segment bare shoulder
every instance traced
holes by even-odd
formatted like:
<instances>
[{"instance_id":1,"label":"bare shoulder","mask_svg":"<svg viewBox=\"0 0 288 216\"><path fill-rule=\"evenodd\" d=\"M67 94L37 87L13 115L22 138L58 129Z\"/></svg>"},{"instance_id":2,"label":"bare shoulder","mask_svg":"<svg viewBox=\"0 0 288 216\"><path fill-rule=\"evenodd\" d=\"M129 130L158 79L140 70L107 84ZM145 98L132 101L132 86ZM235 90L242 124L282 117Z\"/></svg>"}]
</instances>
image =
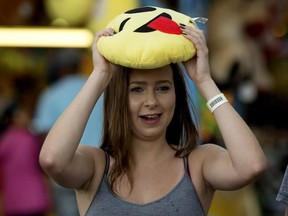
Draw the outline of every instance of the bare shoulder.
<instances>
[{"instance_id":1,"label":"bare shoulder","mask_svg":"<svg viewBox=\"0 0 288 216\"><path fill-rule=\"evenodd\" d=\"M224 148L219 145L211 143L206 143L208 144L203 144L196 147L196 150L205 151L221 151L225 150L226 152L225 148Z\"/></svg>"},{"instance_id":2,"label":"bare shoulder","mask_svg":"<svg viewBox=\"0 0 288 216\"><path fill-rule=\"evenodd\" d=\"M210 144L203 144L198 146L193 150L191 152L188 157L189 164L190 170L192 173L195 169L195 172L200 172L196 174L195 175L199 176L199 174L203 174L202 172L203 164L209 160L212 160L222 154L228 152L222 147L214 144L208 143Z\"/></svg>"},{"instance_id":3,"label":"bare shoulder","mask_svg":"<svg viewBox=\"0 0 288 216\"><path fill-rule=\"evenodd\" d=\"M200 176L204 176L203 169L206 164L213 163L213 161L215 161L228 153L226 149L218 145L209 143L210 144L203 144L196 147L189 155L189 165L191 165L190 167L194 168L195 169L199 172L198 175L201 174Z\"/></svg>"},{"instance_id":4,"label":"bare shoulder","mask_svg":"<svg viewBox=\"0 0 288 216\"><path fill-rule=\"evenodd\" d=\"M228 151L224 148L218 145L209 143L210 144L203 144L199 146L192 151L189 156L189 164L197 164L198 168L202 170L200 171L203 172L204 167L207 167L207 165L210 165L215 163L215 161L219 161L218 159L222 158L226 158L228 155ZM204 176L204 173L200 173L203 174Z\"/></svg>"},{"instance_id":5,"label":"bare shoulder","mask_svg":"<svg viewBox=\"0 0 288 216\"><path fill-rule=\"evenodd\" d=\"M224 153L227 153L227 150L224 148L218 145L210 143L206 144L203 144L198 146L191 152L189 156L189 160L198 160L198 162L204 162L205 159L210 158L210 159Z\"/></svg>"}]
</instances>

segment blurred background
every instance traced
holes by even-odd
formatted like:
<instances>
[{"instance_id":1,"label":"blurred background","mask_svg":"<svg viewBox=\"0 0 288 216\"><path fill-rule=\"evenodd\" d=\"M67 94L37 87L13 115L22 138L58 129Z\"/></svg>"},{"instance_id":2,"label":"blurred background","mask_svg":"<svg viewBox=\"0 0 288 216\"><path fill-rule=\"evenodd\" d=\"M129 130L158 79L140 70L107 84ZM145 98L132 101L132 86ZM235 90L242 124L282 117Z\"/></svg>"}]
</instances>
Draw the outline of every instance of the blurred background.
<instances>
[{"instance_id":1,"label":"blurred background","mask_svg":"<svg viewBox=\"0 0 288 216\"><path fill-rule=\"evenodd\" d=\"M268 169L264 176L251 186L232 192L217 192L209 212L209 216L246 216L284 216L284 205L275 201L288 161L288 10L288 0L282 0L161 0L156 1L146 0L28 0L0 0L0 108L1 124L0 137L5 136L9 127L26 129L24 134L14 131L10 132L15 139L17 144L13 147L1 148L7 144L4 139L0 138L0 214L4 216L4 209L11 210L17 201L10 198L11 203L7 204L3 202L8 179L15 179L21 171L11 170L13 166L5 167L7 161L16 156L16 148L21 150L22 160L29 161L33 156L35 160L25 167L26 171L18 164L23 162L10 162L27 174L33 171L27 171L38 162L37 147L33 155L30 151L23 150L31 147L21 147L18 141L25 140L32 137L37 139L36 144L40 147L45 133L34 123L44 92L59 81L66 72L61 67L65 65L73 66L82 77L87 77L92 70L91 47L94 33L105 27L112 18L118 14L138 6L151 5L165 7L177 10L191 17L205 17L210 20L204 25L198 25L205 32L209 49L212 76L222 90L229 98L233 105L253 130L265 152L268 160ZM45 174L35 168L32 173L39 176L47 192L43 192L40 199L28 202L39 203L36 214L19 214L24 215L48 215L63 216L56 209L56 203L50 181ZM201 137L203 142L216 142L222 145L222 141L212 115L206 109L205 101L199 96L197 100L200 115ZM15 193L21 196L21 182L18 186ZM51 101L49 105L53 107L62 98L55 101ZM29 192L25 192L25 196L29 197Z\"/></svg>"}]
</instances>

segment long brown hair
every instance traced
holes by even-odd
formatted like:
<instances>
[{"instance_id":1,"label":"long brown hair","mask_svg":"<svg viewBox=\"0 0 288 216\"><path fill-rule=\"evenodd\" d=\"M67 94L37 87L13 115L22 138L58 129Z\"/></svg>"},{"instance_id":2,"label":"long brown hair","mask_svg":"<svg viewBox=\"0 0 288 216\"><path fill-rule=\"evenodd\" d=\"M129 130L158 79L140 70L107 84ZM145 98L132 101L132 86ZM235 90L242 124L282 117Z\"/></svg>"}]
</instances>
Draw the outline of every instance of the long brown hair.
<instances>
[{"instance_id":1,"label":"long brown hair","mask_svg":"<svg viewBox=\"0 0 288 216\"><path fill-rule=\"evenodd\" d=\"M119 180L126 174L130 183L131 190L133 186L132 172L131 170L133 163L133 159L131 155L130 148L131 128L128 111L128 88L130 69L129 68L121 67L121 69L115 73L108 86L104 94L104 123L103 136L101 148L114 158L115 160L109 173L109 178L111 187L115 193L116 189L115 183ZM175 157L185 157L195 148L198 142L198 133L197 128L194 123L191 114L195 109L188 93L184 77L180 67L178 64L171 64L175 89L176 99L176 103L174 115L166 131L166 137L167 141L172 148L176 150Z\"/></svg>"}]
</instances>

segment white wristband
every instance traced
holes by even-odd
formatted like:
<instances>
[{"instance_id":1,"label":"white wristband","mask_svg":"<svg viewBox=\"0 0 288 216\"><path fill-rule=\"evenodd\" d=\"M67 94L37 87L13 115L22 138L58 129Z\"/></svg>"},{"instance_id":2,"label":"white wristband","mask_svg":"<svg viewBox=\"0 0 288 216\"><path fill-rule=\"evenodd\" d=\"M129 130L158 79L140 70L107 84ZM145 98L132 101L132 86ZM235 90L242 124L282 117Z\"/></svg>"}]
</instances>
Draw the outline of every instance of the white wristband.
<instances>
[{"instance_id":1,"label":"white wristband","mask_svg":"<svg viewBox=\"0 0 288 216\"><path fill-rule=\"evenodd\" d=\"M228 101L224 95L225 94L221 93L217 95L208 100L207 105L207 106L212 113L220 106L223 105L223 104L228 102Z\"/></svg>"}]
</instances>

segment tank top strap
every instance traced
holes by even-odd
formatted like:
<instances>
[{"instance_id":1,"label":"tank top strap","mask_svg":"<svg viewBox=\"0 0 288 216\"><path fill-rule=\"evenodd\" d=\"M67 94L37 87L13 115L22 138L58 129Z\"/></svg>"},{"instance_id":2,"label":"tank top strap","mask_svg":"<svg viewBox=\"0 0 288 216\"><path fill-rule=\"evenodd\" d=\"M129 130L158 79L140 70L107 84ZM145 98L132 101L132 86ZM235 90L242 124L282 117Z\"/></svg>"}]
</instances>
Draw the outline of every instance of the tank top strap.
<instances>
[{"instance_id":1,"label":"tank top strap","mask_svg":"<svg viewBox=\"0 0 288 216\"><path fill-rule=\"evenodd\" d=\"M109 154L105 151L106 162L105 167L105 175L108 175L110 164L110 158Z\"/></svg>"},{"instance_id":2,"label":"tank top strap","mask_svg":"<svg viewBox=\"0 0 288 216\"><path fill-rule=\"evenodd\" d=\"M182 159L184 160L184 165L185 171L188 175L191 180L190 168L189 167L188 156L186 156Z\"/></svg>"}]
</instances>

